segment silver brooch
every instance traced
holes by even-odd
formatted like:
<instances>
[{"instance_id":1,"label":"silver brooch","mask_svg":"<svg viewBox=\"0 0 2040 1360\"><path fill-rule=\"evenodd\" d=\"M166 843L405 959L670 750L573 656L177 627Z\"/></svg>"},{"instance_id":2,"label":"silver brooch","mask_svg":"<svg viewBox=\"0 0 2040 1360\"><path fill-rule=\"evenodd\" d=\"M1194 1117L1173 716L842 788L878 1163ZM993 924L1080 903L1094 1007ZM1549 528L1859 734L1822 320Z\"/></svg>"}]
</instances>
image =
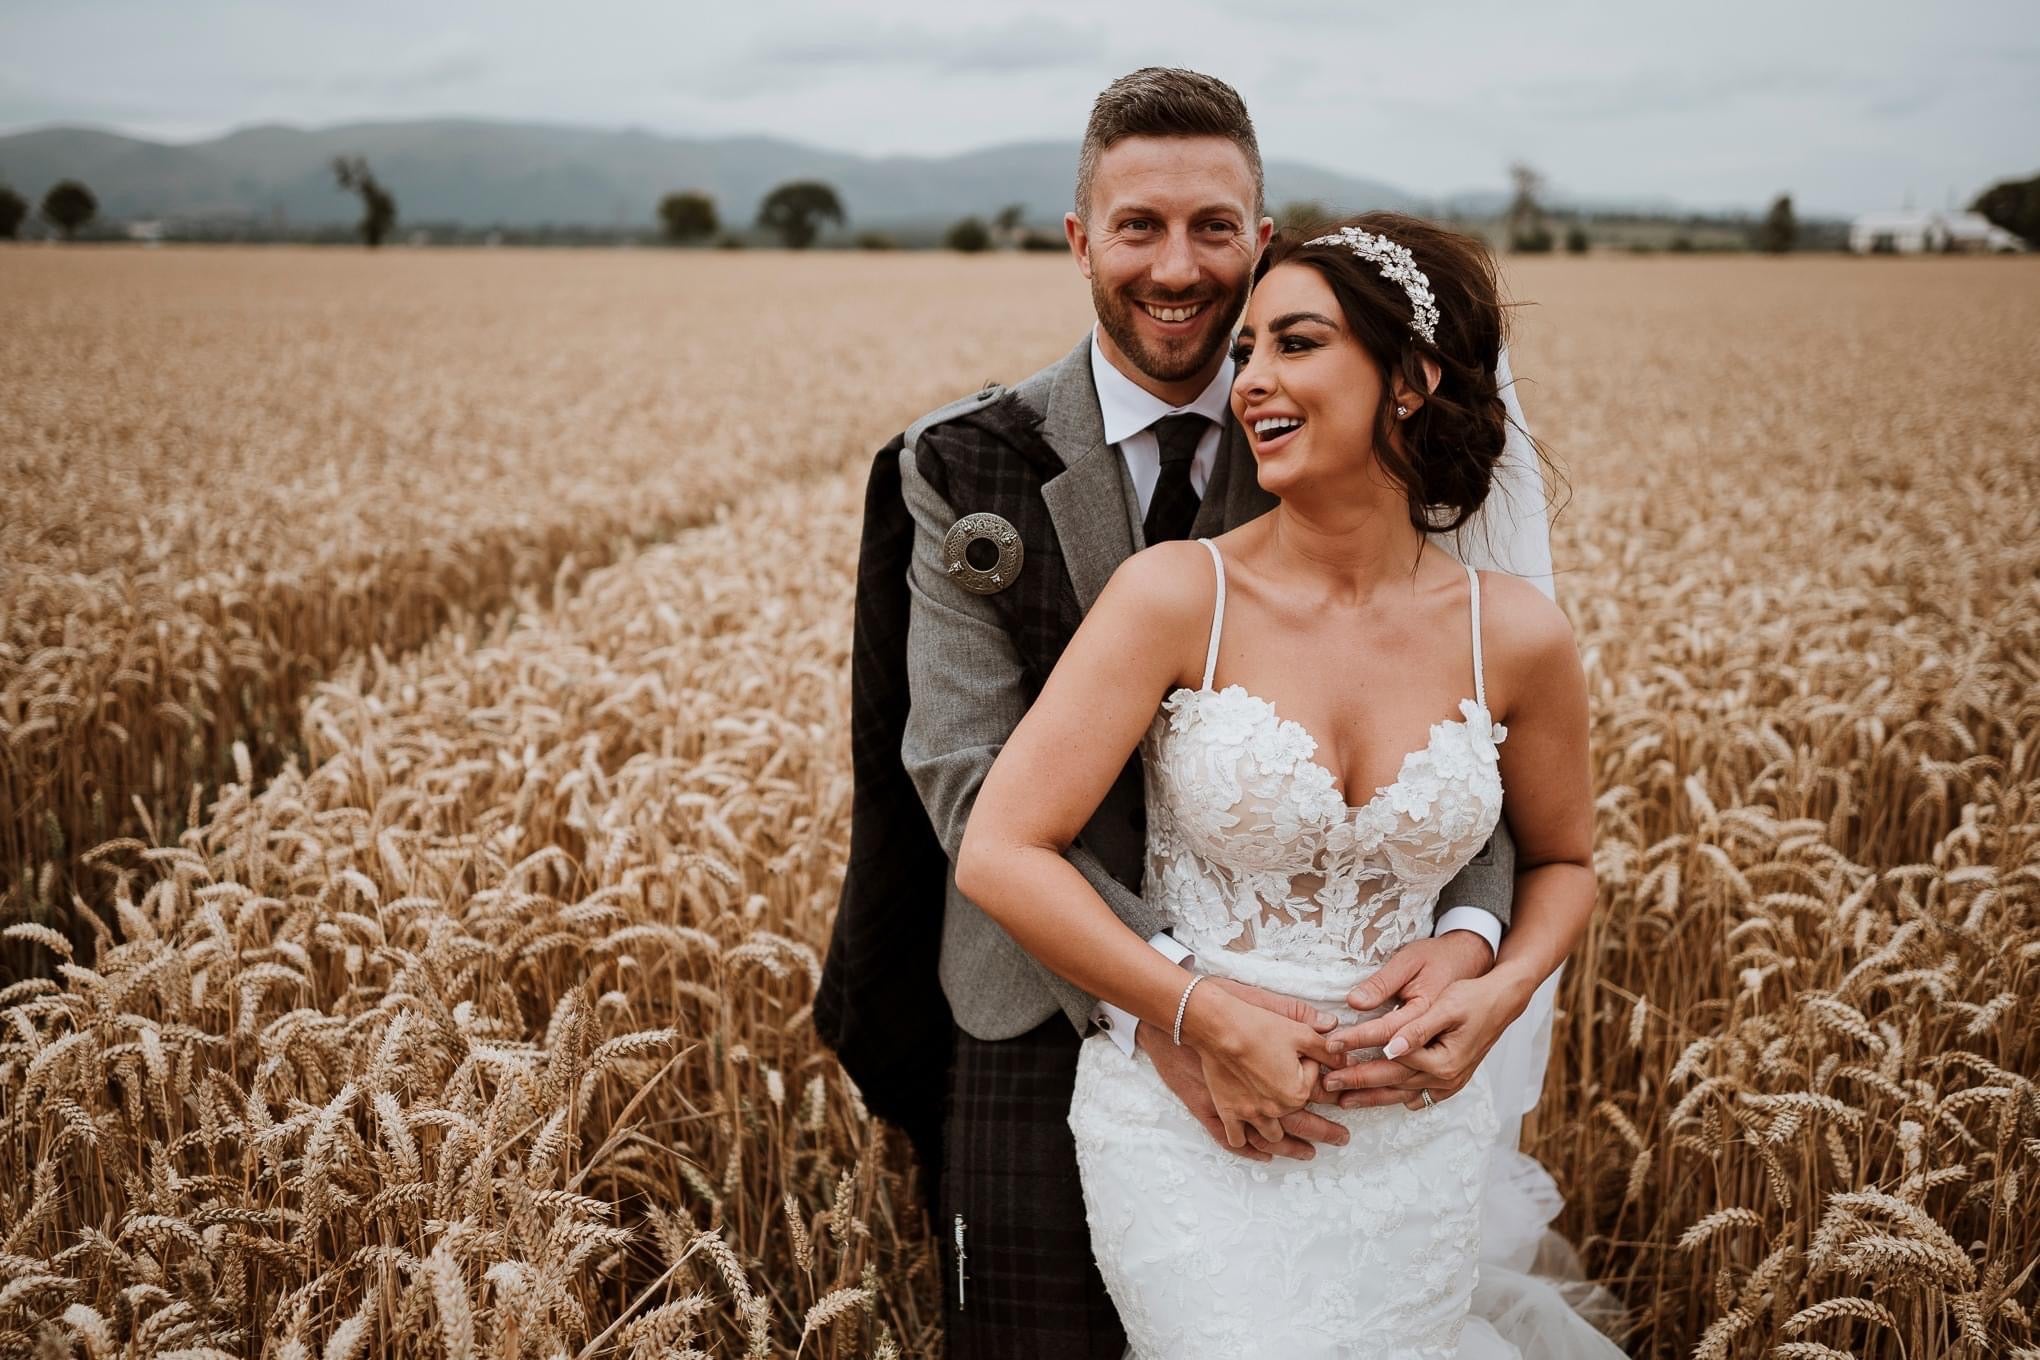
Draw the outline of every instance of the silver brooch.
<instances>
[{"instance_id":1,"label":"silver brooch","mask_svg":"<svg viewBox=\"0 0 2040 1360\"><path fill-rule=\"evenodd\" d=\"M972 593L989 595L1007 588L1017 580L1025 554L1018 531L1006 519L994 514L981 512L967 515L951 526L942 543L942 558L947 575Z\"/></svg>"}]
</instances>

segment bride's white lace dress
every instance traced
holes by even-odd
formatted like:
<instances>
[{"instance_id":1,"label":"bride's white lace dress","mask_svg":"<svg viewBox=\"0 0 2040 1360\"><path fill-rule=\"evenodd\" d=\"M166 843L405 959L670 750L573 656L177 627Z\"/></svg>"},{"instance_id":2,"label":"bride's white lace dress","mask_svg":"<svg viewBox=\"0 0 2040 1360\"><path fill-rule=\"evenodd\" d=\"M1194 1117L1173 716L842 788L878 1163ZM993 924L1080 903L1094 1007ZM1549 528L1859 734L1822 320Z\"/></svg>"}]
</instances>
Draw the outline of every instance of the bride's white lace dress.
<instances>
[{"instance_id":1,"label":"bride's white lace dress","mask_svg":"<svg viewBox=\"0 0 2040 1360\"><path fill-rule=\"evenodd\" d=\"M1340 1357L1582 1360L1622 1354L1569 1307L1566 1292L1528 1272L1556 1202L1540 1167L1497 1142L1500 1123L1485 1075L1430 1110L1316 1108L1351 1131L1345 1147L1321 1146L1312 1162L1250 1163L1220 1148L1163 1084L1148 1061L1096 1036L1082 1046L1071 1113L1094 1251L1137 1358L1156 1360ZM1224 563L1217 546L1206 540L1219 578L1204 683L1171 692L1143 742L1148 820L1147 897L1170 910L1173 933L1208 971L1307 999L1350 1020L1344 994L1405 942L1430 934L1438 892L1483 846L1502 812L1497 746L1507 735L1487 711L1480 656L1478 575L1469 568L1475 691L1404 760L1397 778L1359 806L1346 805L1307 731L1237 685L1211 688L1224 610Z\"/></svg>"}]
</instances>

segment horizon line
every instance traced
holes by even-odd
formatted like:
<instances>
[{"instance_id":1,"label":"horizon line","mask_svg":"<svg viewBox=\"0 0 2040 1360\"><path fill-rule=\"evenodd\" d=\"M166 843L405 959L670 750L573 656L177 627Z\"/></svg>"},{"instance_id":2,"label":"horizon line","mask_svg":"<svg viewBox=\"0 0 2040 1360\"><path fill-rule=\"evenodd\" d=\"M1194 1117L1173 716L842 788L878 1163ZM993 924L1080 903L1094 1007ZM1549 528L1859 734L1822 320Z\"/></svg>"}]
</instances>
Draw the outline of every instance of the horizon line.
<instances>
[{"instance_id":1,"label":"horizon line","mask_svg":"<svg viewBox=\"0 0 2040 1360\"><path fill-rule=\"evenodd\" d=\"M905 161L936 163L1020 148L1078 146L1081 138L1025 137L988 142L970 148L943 153L859 150L759 131L685 132L667 130L641 123L598 123L465 112L450 112L409 116L368 116L321 122L295 122L279 118L238 122L219 130L178 139L109 121L60 119L20 124L0 124L0 139L46 132L83 132L109 135L158 146L192 148L242 133L271 129L310 134L356 127L392 127L408 125L461 124L567 131L603 135L639 135L672 142L763 142L870 162ZM1656 205L1658 210L1704 215L1763 211L1765 205L1742 202L1694 202L1659 193L1586 192L1548 184L1546 204L1614 210ZM1500 178L1492 185L1466 186L1438 193L1422 193L1371 175L1337 168L1315 160L1278 155L1266 158L1267 163L1291 166L1371 183L1418 203L1448 205L1471 196L1509 192ZM1842 218L1884 209L1807 207L1808 215Z\"/></svg>"}]
</instances>

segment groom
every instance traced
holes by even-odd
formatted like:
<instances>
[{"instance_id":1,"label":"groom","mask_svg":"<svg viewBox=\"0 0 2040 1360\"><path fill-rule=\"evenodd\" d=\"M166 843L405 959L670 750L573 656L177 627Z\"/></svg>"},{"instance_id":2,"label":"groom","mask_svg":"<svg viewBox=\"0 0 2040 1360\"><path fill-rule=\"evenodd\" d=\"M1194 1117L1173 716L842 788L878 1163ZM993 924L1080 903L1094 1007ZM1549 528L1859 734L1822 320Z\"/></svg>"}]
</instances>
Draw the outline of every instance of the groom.
<instances>
[{"instance_id":1,"label":"groom","mask_svg":"<svg viewBox=\"0 0 2040 1360\"><path fill-rule=\"evenodd\" d=\"M1194 1052L1051 975L955 888L948 870L982 779L1111 573L1131 553L1163 539L1217 535L1271 508L1243 434L1229 416L1231 332L1272 225L1263 213L1261 159L1247 111L1230 85L1193 72L1148 68L1117 80L1097 98L1081 150L1067 239L1093 295L1098 325L1068 356L1010 390L994 386L923 418L879 455L868 486L853 665L855 803L850 866L814 1014L873 1110L907 1131L920 1156L942 1253L948 1347L951 1357L1121 1356L1124 1335L1093 1263L1068 1118L1079 1042L1094 1027L1127 1050L1143 1049L1171 1089L1222 1145L1225 1140ZM1406 947L1352 999L1360 1008L1426 999L1489 966L1512 900L1513 852L1505 830L1444 892L1437 935ZM1145 821L1138 756L1131 760L1067 856L1129 926L1186 968L1194 963L1141 898ZM1346 1104L1408 1102L1456 1090L1423 1075L1445 1063L1435 1046L1369 1069L1370 1089L1323 1093ZM1241 1156L1309 1158L1314 1142L1344 1142L1342 1127L1304 1110L1284 1121L1283 1143L1254 1142ZM1468 1071L1497 1036L1470 1025L1453 1036L1451 1064ZM1239 993L1308 1023L1311 1007L1239 986Z\"/></svg>"}]
</instances>

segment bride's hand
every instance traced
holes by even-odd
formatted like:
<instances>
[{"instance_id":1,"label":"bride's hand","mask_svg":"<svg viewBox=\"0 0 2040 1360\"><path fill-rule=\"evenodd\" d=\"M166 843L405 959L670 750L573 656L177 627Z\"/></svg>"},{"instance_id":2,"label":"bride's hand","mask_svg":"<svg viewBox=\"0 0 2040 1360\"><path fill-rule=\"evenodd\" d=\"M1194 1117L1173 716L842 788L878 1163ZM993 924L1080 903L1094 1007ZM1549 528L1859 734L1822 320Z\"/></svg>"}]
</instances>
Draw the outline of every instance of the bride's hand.
<instances>
[{"instance_id":1,"label":"bride's hand","mask_svg":"<svg viewBox=\"0 0 2040 1360\"><path fill-rule=\"evenodd\" d=\"M1245 1147L1249 1128L1272 1144L1284 1138L1280 1120L1302 1108L1313 1096L1322 1067L1339 1065L1342 1052L1314 1028L1232 995L1223 988L1205 984L1192 993L1184 1013L1184 1039L1198 1050L1209 1091L1232 1148Z\"/></svg>"},{"instance_id":2,"label":"bride's hand","mask_svg":"<svg viewBox=\"0 0 2040 1360\"><path fill-rule=\"evenodd\" d=\"M1339 1099L1344 1107L1401 1103L1419 1109L1426 1089L1436 1101L1458 1093L1510 1023L1523 1013L1532 989L1493 976L1450 983L1432 1001L1415 1003L1339 1032L1356 1050L1381 1045L1382 1056L1328 1074L1326 1088L1350 1092Z\"/></svg>"}]
</instances>

